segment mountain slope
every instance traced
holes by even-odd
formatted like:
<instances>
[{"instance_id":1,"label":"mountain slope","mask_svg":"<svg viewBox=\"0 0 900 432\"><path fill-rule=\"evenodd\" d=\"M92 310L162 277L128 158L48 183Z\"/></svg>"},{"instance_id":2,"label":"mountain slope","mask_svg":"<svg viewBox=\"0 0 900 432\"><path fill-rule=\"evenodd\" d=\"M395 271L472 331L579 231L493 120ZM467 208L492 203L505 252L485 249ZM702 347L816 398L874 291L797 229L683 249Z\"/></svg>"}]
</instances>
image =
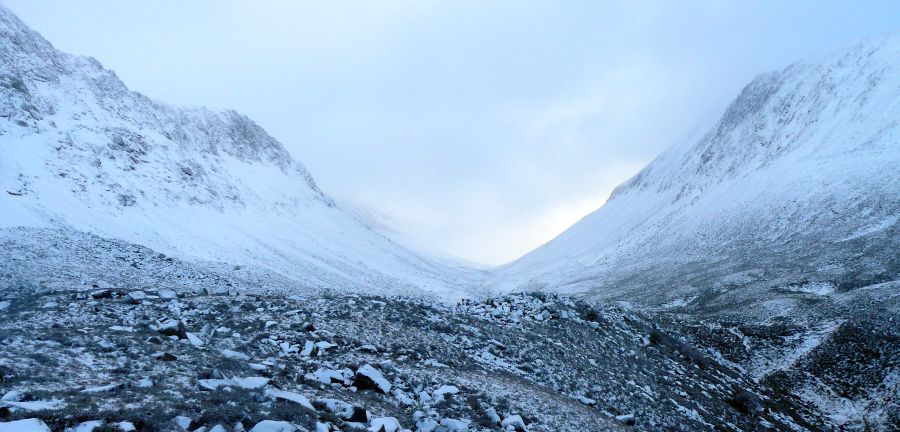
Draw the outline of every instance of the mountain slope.
<instances>
[{"instance_id":1,"label":"mountain slope","mask_svg":"<svg viewBox=\"0 0 900 432\"><path fill-rule=\"evenodd\" d=\"M762 75L749 84L727 110L717 125L695 144L675 146L617 189L606 204L552 241L497 271L491 284L505 289L548 289L606 299L619 299L651 305L714 307L767 299L759 295L771 288L818 283L827 291L850 289L896 279L900 271L898 218L900 207L900 36L874 38L818 61L800 62L776 73Z\"/></svg>"},{"instance_id":2,"label":"mountain slope","mask_svg":"<svg viewBox=\"0 0 900 432\"><path fill-rule=\"evenodd\" d=\"M0 156L0 227L32 226L73 229L124 240L186 258L255 266L292 278L310 288L365 290L374 288L384 292L430 292L451 295L468 275L422 258L402 248L338 206L318 189L308 171L258 125L236 112L167 106L130 90L110 71L103 68L95 59L64 54L0 6Z\"/></svg>"}]
</instances>

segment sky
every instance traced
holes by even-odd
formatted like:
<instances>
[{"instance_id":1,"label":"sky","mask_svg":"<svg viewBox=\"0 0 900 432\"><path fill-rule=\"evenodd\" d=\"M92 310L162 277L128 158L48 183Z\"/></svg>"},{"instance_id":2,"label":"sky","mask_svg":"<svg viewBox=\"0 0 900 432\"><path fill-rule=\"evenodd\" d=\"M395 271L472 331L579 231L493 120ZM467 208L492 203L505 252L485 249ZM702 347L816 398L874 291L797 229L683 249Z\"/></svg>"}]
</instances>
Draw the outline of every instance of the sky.
<instances>
[{"instance_id":1,"label":"sky","mask_svg":"<svg viewBox=\"0 0 900 432\"><path fill-rule=\"evenodd\" d=\"M433 253L491 265L508 263L549 240L604 203L614 187L628 179L669 146L700 136L755 75L780 69L797 60L819 56L870 35L900 31L900 2L886 1L480 1L385 0L381 1L160 0L143 2L112 0L1 0L60 50L95 57L133 89L159 100L180 105L234 109L251 117L308 167L322 190L339 200L381 215L402 243Z\"/></svg>"}]
</instances>

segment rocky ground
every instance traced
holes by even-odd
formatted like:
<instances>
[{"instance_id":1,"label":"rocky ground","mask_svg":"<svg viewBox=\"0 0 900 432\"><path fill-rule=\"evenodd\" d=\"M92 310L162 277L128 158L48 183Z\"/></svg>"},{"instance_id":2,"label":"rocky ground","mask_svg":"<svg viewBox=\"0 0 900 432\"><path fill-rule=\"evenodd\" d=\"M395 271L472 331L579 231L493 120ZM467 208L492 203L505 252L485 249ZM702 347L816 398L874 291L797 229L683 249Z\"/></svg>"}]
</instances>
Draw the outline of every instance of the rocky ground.
<instances>
[{"instance_id":1,"label":"rocky ground","mask_svg":"<svg viewBox=\"0 0 900 432\"><path fill-rule=\"evenodd\" d=\"M595 308L564 298L524 295L448 306L419 299L382 298L348 294L310 297L238 294L234 291L202 292L101 289L36 292L3 300L4 321L0 322L2 421L38 418L54 430L94 425L129 430L310 430L519 431L682 430L820 430L823 421L795 398L781 396L680 340L667 327L653 325L635 313L609 308Z\"/></svg>"}]
</instances>

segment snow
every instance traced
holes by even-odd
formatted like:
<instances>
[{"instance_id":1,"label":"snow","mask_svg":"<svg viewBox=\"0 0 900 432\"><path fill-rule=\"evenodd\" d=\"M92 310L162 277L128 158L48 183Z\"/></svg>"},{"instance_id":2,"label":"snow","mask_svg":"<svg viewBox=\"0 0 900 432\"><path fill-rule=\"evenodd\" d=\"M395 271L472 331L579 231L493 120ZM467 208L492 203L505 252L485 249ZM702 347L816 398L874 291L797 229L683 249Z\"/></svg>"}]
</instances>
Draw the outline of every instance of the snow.
<instances>
[{"instance_id":1,"label":"snow","mask_svg":"<svg viewBox=\"0 0 900 432\"><path fill-rule=\"evenodd\" d=\"M26 419L9 422L4 422L0 423L0 432L50 432L50 428L42 421L38 419Z\"/></svg>"}]
</instances>

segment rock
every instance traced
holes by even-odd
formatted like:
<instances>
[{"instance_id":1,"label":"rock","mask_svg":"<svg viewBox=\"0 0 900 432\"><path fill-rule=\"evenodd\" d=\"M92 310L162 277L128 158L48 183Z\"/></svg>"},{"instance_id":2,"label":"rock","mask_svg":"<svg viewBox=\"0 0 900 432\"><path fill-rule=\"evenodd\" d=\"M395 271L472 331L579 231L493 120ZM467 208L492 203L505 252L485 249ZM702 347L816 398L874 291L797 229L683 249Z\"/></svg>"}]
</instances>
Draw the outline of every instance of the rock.
<instances>
[{"instance_id":1,"label":"rock","mask_svg":"<svg viewBox=\"0 0 900 432\"><path fill-rule=\"evenodd\" d=\"M250 359L250 357L242 353L235 351L227 349L222 349L222 355L226 358L230 359L246 361Z\"/></svg>"},{"instance_id":2,"label":"rock","mask_svg":"<svg viewBox=\"0 0 900 432\"><path fill-rule=\"evenodd\" d=\"M222 296L230 294L227 287L218 287L214 289L210 291L211 290L206 291L211 295Z\"/></svg>"},{"instance_id":3,"label":"rock","mask_svg":"<svg viewBox=\"0 0 900 432\"><path fill-rule=\"evenodd\" d=\"M433 432L441 425L433 419L429 418L423 418L416 423L417 432Z\"/></svg>"},{"instance_id":4,"label":"rock","mask_svg":"<svg viewBox=\"0 0 900 432\"><path fill-rule=\"evenodd\" d=\"M495 424L499 424L501 423L501 419L494 408L490 408L486 409L484 413L486 418L490 420L491 422Z\"/></svg>"},{"instance_id":5,"label":"rock","mask_svg":"<svg viewBox=\"0 0 900 432\"><path fill-rule=\"evenodd\" d=\"M362 352L377 353L378 351L375 345L370 344L366 344L357 348L357 350Z\"/></svg>"},{"instance_id":6,"label":"rock","mask_svg":"<svg viewBox=\"0 0 900 432\"><path fill-rule=\"evenodd\" d=\"M332 384L351 385L351 377L353 377L353 372L348 369L335 370L323 368L319 368L318 370L312 373L308 373L304 376L308 379L314 380L326 384Z\"/></svg>"},{"instance_id":7,"label":"rock","mask_svg":"<svg viewBox=\"0 0 900 432\"><path fill-rule=\"evenodd\" d=\"M176 336L180 339L186 339L187 337L184 325L180 320L168 319L158 323L157 325L150 327L163 335L170 336Z\"/></svg>"},{"instance_id":8,"label":"rock","mask_svg":"<svg viewBox=\"0 0 900 432\"><path fill-rule=\"evenodd\" d=\"M379 418L376 418L371 421L368 431L373 432L396 432L400 430L401 426L398 420L394 417L383 417Z\"/></svg>"},{"instance_id":9,"label":"rock","mask_svg":"<svg viewBox=\"0 0 900 432\"><path fill-rule=\"evenodd\" d=\"M211 390L216 390L222 387L236 386L245 389L256 389L264 387L269 383L270 379L263 377L247 377L243 378L221 379L204 379L198 380L198 384L202 387Z\"/></svg>"},{"instance_id":10,"label":"rock","mask_svg":"<svg viewBox=\"0 0 900 432\"><path fill-rule=\"evenodd\" d=\"M468 423L460 420L445 418L441 420L440 425L444 427L448 432L468 432Z\"/></svg>"},{"instance_id":11,"label":"rock","mask_svg":"<svg viewBox=\"0 0 900 432\"><path fill-rule=\"evenodd\" d=\"M354 379L353 384L358 390L376 389L388 395L393 385L383 376L381 372L376 369L369 364L365 364L357 370Z\"/></svg>"},{"instance_id":12,"label":"rock","mask_svg":"<svg viewBox=\"0 0 900 432\"><path fill-rule=\"evenodd\" d=\"M140 291L129 292L129 293L125 295L125 300L131 303L136 304L141 302L147 298L147 296L144 292Z\"/></svg>"},{"instance_id":13,"label":"rock","mask_svg":"<svg viewBox=\"0 0 900 432\"><path fill-rule=\"evenodd\" d=\"M582 395L578 395L580 396L576 396L576 399L585 404L585 405L592 406L596 404L596 400L587 397Z\"/></svg>"},{"instance_id":14,"label":"rock","mask_svg":"<svg viewBox=\"0 0 900 432\"><path fill-rule=\"evenodd\" d=\"M635 416L632 414L625 414L623 415L619 415L615 417L615 419L624 425L631 426L635 425Z\"/></svg>"},{"instance_id":15,"label":"rock","mask_svg":"<svg viewBox=\"0 0 900 432\"><path fill-rule=\"evenodd\" d=\"M103 386L89 387L84 389L79 392L81 393L97 393L108 392L116 389L122 386L122 383L116 383Z\"/></svg>"},{"instance_id":16,"label":"rock","mask_svg":"<svg viewBox=\"0 0 900 432\"><path fill-rule=\"evenodd\" d=\"M94 299L109 299L113 297L113 293L111 290L105 289L104 290L100 290L91 292L91 297Z\"/></svg>"},{"instance_id":17,"label":"rock","mask_svg":"<svg viewBox=\"0 0 900 432\"><path fill-rule=\"evenodd\" d=\"M95 428L99 428L105 424L102 420L92 420L90 421L85 421L78 424L73 427L66 429L66 432L92 432Z\"/></svg>"},{"instance_id":18,"label":"rock","mask_svg":"<svg viewBox=\"0 0 900 432\"><path fill-rule=\"evenodd\" d=\"M520 415L510 415L503 419L501 423L502 427L506 428L511 425L517 431L527 431L524 421Z\"/></svg>"},{"instance_id":19,"label":"rock","mask_svg":"<svg viewBox=\"0 0 900 432\"><path fill-rule=\"evenodd\" d=\"M132 432L137 430L136 426L132 423L127 421L122 421L115 424L122 432Z\"/></svg>"},{"instance_id":20,"label":"rock","mask_svg":"<svg viewBox=\"0 0 900 432\"><path fill-rule=\"evenodd\" d=\"M316 343L315 342L316 349L317 348L319 353L324 353L325 350L332 348L337 347L337 345L326 341L320 341Z\"/></svg>"},{"instance_id":21,"label":"rock","mask_svg":"<svg viewBox=\"0 0 900 432\"><path fill-rule=\"evenodd\" d=\"M357 406L352 406L352 414L346 420L350 422L355 422L364 423L368 422L369 418L368 412L364 408Z\"/></svg>"},{"instance_id":22,"label":"rock","mask_svg":"<svg viewBox=\"0 0 900 432\"><path fill-rule=\"evenodd\" d=\"M204 346L204 344L203 340L198 337L195 333L187 332L184 334L190 343L190 344L196 347L200 347Z\"/></svg>"},{"instance_id":23,"label":"rock","mask_svg":"<svg viewBox=\"0 0 900 432\"><path fill-rule=\"evenodd\" d=\"M298 393L290 392L272 388L266 391L267 395L275 399L280 399L290 401L298 404L303 407L313 411L315 411L315 409L307 397Z\"/></svg>"},{"instance_id":24,"label":"rock","mask_svg":"<svg viewBox=\"0 0 900 432\"><path fill-rule=\"evenodd\" d=\"M10 390L1 397L0 396L0 400L5 401L21 401L23 397L23 395L20 391L14 390Z\"/></svg>"},{"instance_id":25,"label":"rock","mask_svg":"<svg viewBox=\"0 0 900 432\"><path fill-rule=\"evenodd\" d=\"M449 385L444 385L436 389L432 394L432 398L437 401L440 401L444 399L445 395L449 394L453 395L459 393L459 388L455 386Z\"/></svg>"},{"instance_id":26,"label":"rock","mask_svg":"<svg viewBox=\"0 0 900 432\"><path fill-rule=\"evenodd\" d=\"M177 426L183 430L187 430L191 427L192 419L188 417L182 416L178 416L173 418L173 421L176 425Z\"/></svg>"},{"instance_id":27,"label":"rock","mask_svg":"<svg viewBox=\"0 0 900 432\"><path fill-rule=\"evenodd\" d=\"M163 361L176 361L177 359L178 358L174 355L170 353L166 352L160 352L152 355L152 356L158 360Z\"/></svg>"},{"instance_id":28,"label":"rock","mask_svg":"<svg viewBox=\"0 0 900 432\"><path fill-rule=\"evenodd\" d=\"M19 420L10 422L0 423L0 432L51 432L51 430L41 419L29 419Z\"/></svg>"},{"instance_id":29,"label":"rock","mask_svg":"<svg viewBox=\"0 0 900 432\"><path fill-rule=\"evenodd\" d=\"M289 422L283 421L263 420L256 424L249 432L296 432L298 429Z\"/></svg>"},{"instance_id":30,"label":"rock","mask_svg":"<svg viewBox=\"0 0 900 432\"><path fill-rule=\"evenodd\" d=\"M300 353L301 356L307 357L311 357L313 354L315 348L315 344L311 341L307 340L304 345L303 349Z\"/></svg>"}]
</instances>

